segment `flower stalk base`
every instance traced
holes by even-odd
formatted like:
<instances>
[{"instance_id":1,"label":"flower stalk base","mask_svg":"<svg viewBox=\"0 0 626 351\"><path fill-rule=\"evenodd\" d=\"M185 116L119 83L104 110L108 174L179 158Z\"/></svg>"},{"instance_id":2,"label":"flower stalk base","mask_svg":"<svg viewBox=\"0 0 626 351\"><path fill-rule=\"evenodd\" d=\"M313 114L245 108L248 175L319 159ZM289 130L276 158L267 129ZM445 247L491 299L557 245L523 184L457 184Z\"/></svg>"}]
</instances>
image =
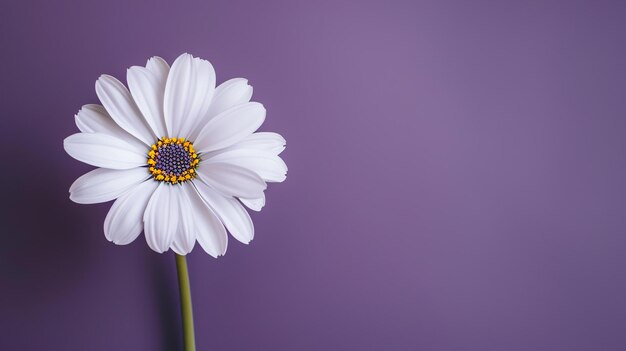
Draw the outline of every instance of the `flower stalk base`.
<instances>
[{"instance_id":1,"label":"flower stalk base","mask_svg":"<svg viewBox=\"0 0 626 351\"><path fill-rule=\"evenodd\" d=\"M175 255L178 277L180 297L181 307L181 313L183 330L184 350L187 351L196 351L195 342L194 327L192 305L190 288L186 257L176 254Z\"/></svg>"}]
</instances>

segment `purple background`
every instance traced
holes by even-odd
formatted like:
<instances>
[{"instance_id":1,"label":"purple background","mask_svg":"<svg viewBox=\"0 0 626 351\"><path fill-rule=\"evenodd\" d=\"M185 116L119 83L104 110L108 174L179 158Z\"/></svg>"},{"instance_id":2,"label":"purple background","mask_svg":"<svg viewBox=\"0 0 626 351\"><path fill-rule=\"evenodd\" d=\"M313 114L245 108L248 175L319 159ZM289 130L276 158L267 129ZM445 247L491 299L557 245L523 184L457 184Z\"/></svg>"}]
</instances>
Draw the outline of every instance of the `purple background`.
<instances>
[{"instance_id":1,"label":"purple background","mask_svg":"<svg viewBox=\"0 0 626 351\"><path fill-rule=\"evenodd\" d=\"M90 169L63 153L62 139L76 131L72 116L83 104L97 102L93 82L103 72L125 80L125 69L158 54L171 61L183 51L209 59L215 66L219 82L234 77L247 77L255 88L254 99L267 105L268 119L262 130L281 132L289 142L284 157L290 168L286 183L270 186L265 211L254 215L257 235L249 247L231 239L227 255L215 261L198 248L189 256L199 350L569 350L626 350L626 4L599 1L467 2L208 1L195 3L14 1L4 1L0 13L2 149L0 276L0 350L171 350L182 349L174 255L152 253L142 237L129 246L118 247L106 242L101 227L109 204L86 206L71 203L66 192L75 178Z\"/></svg>"}]
</instances>

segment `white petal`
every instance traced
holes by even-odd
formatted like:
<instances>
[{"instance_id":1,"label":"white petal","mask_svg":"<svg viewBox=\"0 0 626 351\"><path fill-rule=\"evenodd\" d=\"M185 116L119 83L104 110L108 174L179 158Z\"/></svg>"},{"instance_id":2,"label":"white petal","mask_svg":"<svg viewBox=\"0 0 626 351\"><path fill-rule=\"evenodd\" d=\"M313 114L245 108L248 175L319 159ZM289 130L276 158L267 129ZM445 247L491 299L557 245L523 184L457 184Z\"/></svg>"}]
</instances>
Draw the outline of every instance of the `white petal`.
<instances>
[{"instance_id":1,"label":"white petal","mask_svg":"<svg viewBox=\"0 0 626 351\"><path fill-rule=\"evenodd\" d=\"M263 192L266 188L266 184L259 175L249 170L236 165L226 163L214 162L211 163L201 162L198 168L198 174L201 180L226 196L232 196L248 198L256 198L262 196Z\"/></svg>"},{"instance_id":2,"label":"white petal","mask_svg":"<svg viewBox=\"0 0 626 351\"><path fill-rule=\"evenodd\" d=\"M155 135L159 137L168 135L167 134L163 112L163 105L165 88L168 72L160 69L151 70L147 68L138 66L133 66L127 70L127 79L129 88L133 98L139 109L145 118Z\"/></svg>"},{"instance_id":3,"label":"white petal","mask_svg":"<svg viewBox=\"0 0 626 351\"><path fill-rule=\"evenodd\" d=\"M261 211L261 210L265 205L265 203L266 199L264 194L262 197L254 199L249 199L241 198L239 199L245 206L254 211Z\"/></svg>"},{"instance_id":4,"label":"white petal","mask_svg":"<svg viewBox=\"0 0 626 351\"><path fill-rule=\"evenodd\" d=\"M242 140L250 135L260 127L265 118L266 111L262 104L254 102L250 102L235 106L221 113L212 119L203 127L194 143L195 148L200 152L208 152L218 150L232 145Z\"/></svg>"},{"instance_id":5,"label":"white petal","mask_svg":"<svg viewBox=\"0 0 626 351\"><path fill-rule=\"evenodd\" d=\"M195 140L201 128L211 119L220 113L230 108L243 103L249 102L252 96L253 88L248 84L248 80L243 78L234 78L222 83L216 87L209 109L205 117L201 121L198 126L198 128L192 131L189 137L190 139Z\"/></svg>"},{"instance_id":6,"label":"white petal","mask_svg":"<svg viewBox=\"0 0 626 351\"><path fill-rule=\"evenodd\" d=\"M148 60L146 64L146 68L151 71L155 74L161 76L167 76L169 72L170 68L167 62L162 58L157 56L153 56Z\"/></svg>"},{"instance_id":7,"label":"white petal","mask_svg":"<svg viewBox=\"0 0 626 351\"><path fill-rule=\"evenodd\" d=\"M101 133L114 136L124 140L131 144L138 150L145 150L146 148L145 144L124 130L116 124L103 106L95 104L89 104L83 106L79 112L75 116L75 122L80 131L86 133Z\"/></svg>"},{"instance_id":8,"label":"white petal","mask_svg":"<svg viewBox=\"0 0 626 351\"><path fill-rule=\"evenodd\" d=\"M140 184L131 190L122 195L114 202L105 219L104 224L104 229L105 237L110 241L118 245L125 245L130 243L136 239L143 229L143 218L148 202L159 183L155 181L148 180Z\"/></svg>"},{"instance_id":9,"label":"white petal","mask_svg":"<svg viewBox=\"0 0 626 351\"><path fill-rule=\"evenodd\" d=\"M128 90L120 81L113 77L108 75L103 75L96 81L96 92L102 104L115 122L122 128L148 145L152 145L156 138L146 122Z\"/></svg>"},{"instance_id":10,"label":"white petal","mask_svg":"<svg viewBox=\"0 0 626 351\"><path fill-rule=\"evenodd\" d=\"M146 168L141 167L125 170L116 170L103 168L99 168L89 172L78 178L71 186L69 190L71 200L77 203L85 204L89 204L105 202L113 200L117 198L129 189L149 178L149 174Z\"/></svg>"},{"instance_id":11,"label":"white petal","mask_svg":"<svg viewBox=\"0 0 626 351\"><path fill-rule=\"evenodd\" d=\"M167 79L164 98L164 114L169 137L182 137L189 138L190 133L207 113L215 88L215 73L213 67L208 61L196 58L189 54L183 54L174 61Z\"/></svg>"},{"instance_id":12,"label":"white petal","mask_svg":"<svg viewBox=\"0 0 626 351\"><path fill-rule=\"evenodd\" d=\"M88 104L83 106L75 116L75 121L77 126L81 132L89 133L100 132L111 130L120 129L110 117L103 106L95 104Z\"/></svg>"},{"instance_id":13,"label":"white petal","mask_svg":"<svg viewBox=\"0 0 626 351\"><path fill-rule=\"evenodd\" d=\"M208 169L213 162L222 163L226 163L238 166L252 171L259 175L264 181L271 182L283 182L286 178L287 166L280 157L265 151L250 149L229 149L228 151L220 152L213 154L209 158L202 161L202 165Z\"/></svg>"},{"instance_id":14,"label":"white petal","mask_svg":"<svg viewBox=\"0 0 626 351\"><path fill-rule=\"evenodd\" d=\"M176 205L180 215L179 229L175 235L174 240L171 246L174 252L180 255L185 255L191 252L195 244L197 231L195 223L194 213L192 210L192 204L188 195L188 189L195 193L192 184L183 184L174 187L177 188L174 192L176 195L177 201ZM191 194L195 197L198 195Z\"/></svg>"},{"instance_id":15,"label":"white petal","mask_svg":"<svg viewBox=\"0 0 626 351\"><path fill-rule=\"evenodd\" d=\"M203 200L196 190L195 185L202 182L193 182L194 187L188 186L184 186L191 204L190 209L192 212L196 230L196 237L201 247L210 255L214 257L224 255L227 249L227 235L225 227L213 211Z\"/></svg>"},{"instance_id":16,"label":"white petal","mask_svg":"<svg viewBox=\"0 0 626 351\"><path fill-rule=\"evenodd\" d=\"M198 191L202 197L215 212L234 238L243 243L247 244L254 238L254 228L253 223L248 213L236 199L231 197L225 197L218 193L202 182L194 182Z\"/></svg>"},{"instance_id":17,"label":"white petal","mask_svg":"<svg viewBox=\"0 0 626 351\"><path fill-rule=\"evenodd\" d=\"M232 146L232 148L253 149L265 151L275 155L279 155L285 149L286 141L280 134L272 132L257 132L250 135L243 140L236 144Z\"/></svg>"},{"instance_id":18,"label":"white petal","mask_svg":"<svg viewBox=\"0 0 626 351\"><path fill-rule=\"evenodd\" d=\"M154 192L147 205L143 218L145 235L148 246L155 251L161 253L169 249L182 226L180 213L179 202L181 187L168 184L161 183Z\"/></svg>"},{"instance_id":19,"label":"white petal","mask_svg":"<svg viewBox=\"0 0 626 351\"><path fill-rule=\"evenodd\" d=\"M113 169L128 169L146 165L147 156L139 152L130 144L124 140L112 136L100 133L78 133L67 137L64 141L64 149L69 155L78 160L94 166Z\"/></svg>"}]
</instances>

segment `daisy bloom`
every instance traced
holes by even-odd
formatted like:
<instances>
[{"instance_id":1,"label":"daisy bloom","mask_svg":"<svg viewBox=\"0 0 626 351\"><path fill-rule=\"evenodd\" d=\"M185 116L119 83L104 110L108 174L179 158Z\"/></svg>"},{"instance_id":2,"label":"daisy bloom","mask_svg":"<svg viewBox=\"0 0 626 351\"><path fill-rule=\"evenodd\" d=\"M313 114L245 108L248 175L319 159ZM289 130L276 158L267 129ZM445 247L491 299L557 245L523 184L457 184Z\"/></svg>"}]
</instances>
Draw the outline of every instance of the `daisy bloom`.
<instances>
[{"instance_id":1,"label":"daisy bloom","mask_svg":"<svg viewBox=\"0 0 626 351\"><path fill-rule=\"evenodd\" d=\"M73 158L98 168L79 177L69 188L71 201L83 204L99 203L115 200L104 221L105 238L116 244L124 245L134 241L143 230L148 245L154 251L162 253L171 249L178 255L185 255L193 250L196 241L212 257L223 255L227 248L227 230L238 241L248 244L254 237L253 223L245 207L258 212L264 206L266 183L285 181L287 167L278 155L285 149L285 140L278 133L256 132L265 119L266 111L261 103L251 102L252 88L243 77L228 80L216 87L216 76L213 66L205 60L184 53L174 61L171 67L160 57L151 57L145 66L133 66L127 70L127 87L113 76L103 75L96 82L96 93L102 105L84 105L74 118L80 132L64 139L64 149Z\"/></svg>"}]
</instances>

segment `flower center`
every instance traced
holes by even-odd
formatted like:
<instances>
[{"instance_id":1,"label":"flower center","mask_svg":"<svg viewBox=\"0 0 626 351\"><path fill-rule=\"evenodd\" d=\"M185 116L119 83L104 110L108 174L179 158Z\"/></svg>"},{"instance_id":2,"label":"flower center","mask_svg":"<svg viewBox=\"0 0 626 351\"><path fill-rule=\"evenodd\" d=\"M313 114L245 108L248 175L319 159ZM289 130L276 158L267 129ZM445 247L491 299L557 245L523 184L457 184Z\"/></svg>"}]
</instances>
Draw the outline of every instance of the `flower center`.
<instances>
[{"instance_id":1,"label":"flower center","mask_svg":"<svg viewBox=\"0 0 626 351\"><path fill-rule=\"evenodd\" d=\"M152 145L148 155L147 163L149 167L149 170L155 180L167 182L174 184L181 183L189 180L195 178L197 166L200 160L191 143L183 138L171 138L163 137Z\"/></svg>"}]
</instances>

